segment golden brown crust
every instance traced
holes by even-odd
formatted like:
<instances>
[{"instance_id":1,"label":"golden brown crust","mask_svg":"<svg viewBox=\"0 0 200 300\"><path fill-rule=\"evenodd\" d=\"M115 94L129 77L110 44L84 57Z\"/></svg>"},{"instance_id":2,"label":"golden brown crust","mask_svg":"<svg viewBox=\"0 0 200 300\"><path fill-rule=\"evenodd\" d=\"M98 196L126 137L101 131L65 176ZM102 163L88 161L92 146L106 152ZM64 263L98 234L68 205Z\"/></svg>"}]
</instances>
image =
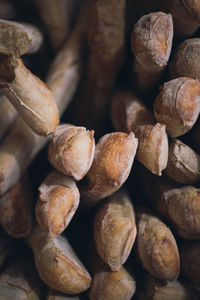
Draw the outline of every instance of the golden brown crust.
<instances>
[{"instance_id":1,"label":"golden brown crust","mask_svg":"<svg viewBox=\"0 0 200 300\"><path fill-rule=\"evenodd\" d=\"M200 239L200 207L199 203L200 195L200 190L194 187L190 186L186 186L182 188L173 189L168 192L163 193L163 199L158 203L158 207L159 211L169 219L175 229L177 234L185 238L194 239Z\"/></svg>"},{"instance_id":2,"label":"golden brown crust","mask_svg":"<svg viewBox=\"0 0 200 300\"><path fill-rule=\"evenodd\" d=\"M173 28L172 17L169 13L168 15L162 12L154 12L144 16L138 21L134 27L131 38L131 47L136 60L138 64L142 67L144 72L146 71L153 74L153 71L160 71L167 63L171 51L173 32Z\"/></svg>"},{"instance_id":3,"label":"golden brown crust","mask_svg":"<svg viewBox=\"0 0 200 300\"><path fill-rule=\"evenodd\" d=\"M178 277L180 270L180 265L179 254L175 239L169 228L157 217L147 213L139 213L138 224L137 247L137 251L140 259L144 268L154 277L161 280L174 280Z\"/></svg>"},{"instance_id":4,"label":"golden brown crust","mask_svg":"<svg viewBox=\"0 0 200 300\"><path fill-rule=\"evenodd\" d=\"M144 166L148 168L151 172L160 176L162 175L162 171L166 168L167 164L168 156L168 138L166 132L166 126L163 124L157 123L153 126L151 125L143 126L139 127L137 131L136 132L136 136L137 136L139 140L138 149L136 156L139 161L143 163Z\"/></svg>"},{"instance_id":5,"label":"golden brown crust","mask_svg":"<svg viewBox=\"0 0 200 300\"><path fill-rule=\"evenodd\" d=\"M77 180L82 179L86 174L91 166L93 160L95 147L95 142L93 136L95 131L88 131L83 127L79 127L67 124L62 125L58 126L49 145L48 152L48 157L51 164L59 171L66 175L73 176Z\"/></svg>"},{"instance_id":6,"label":"golden brown crust","mask_svg":"<svg viewBox=\"0 0 200 300\"><path fill-rule=\"evenodd\" d=\"M25 121L30 127L33 131L40 135L48 135L53 132L56 128L59 122L59 116L57 107L55 101L51 92L45 84L37 77L30 72L23 64L21 59L16 60L17 65L13 71L14 78L13 78L4 84L5 87L2 89L5 94L20 114ZM6 82L5 78L2 79Z\"/></svg>"},{"instance_id":7,"label":"golden brown crust","mask_svg":"<svg viewBox=\"0 0 200 300\"><path fill-rule=\"evenodd\" d=\"M191 184L199 181L200 179L200 156L188 146L180 141L180 140L175 139L170 143L169 152L168 162L166 170L166 173L169 177L177 182L185 184Z\"/></svg>"},{"instance_id":8,"label":"golden brown crust","mask_svg":"<svg viewBox=\"0 0 200 300\"><path fill-rule=\"evenodd\" d=\"M88 184L82 190L85 197L89 199L94 203L100 199L104 198L110 195L119 189L124 182L127 178L130 172L134 158L137 147L138 142L133 133L127 134L119 132L108 134L103 136L98 143L95 149L95 154L93 162L91 168L87 174Z\"/></svg>"},{"instance_id":9,"label":"golden brown crust","mask_svg":"<svg viewBox=\"0 0 200 300\"><path fill-rule=\"evenodd\" d=\"M73 179L58 172L52 171L47 177L39 187L39 197L37 201L35 211L37 220L41 227L48 232L51 237L53 237L63 232L68 225L72 218L79 204L79 192Z\"/></svg>"},{"instance_id":10,"label":"golden brown crust","mask_svg":"<svg viewBox=\"0 0 200 300\"><path fill-rule=\"evenodd\" d=\"M90 300L110 300L114 299L119 300L130 300L134 294L136 287L136 283L134 278L125 268L121 267L118 271L114 272L110 271L110 270L97 256L94 261L95 267L94 265L95 270L93 278L91 287L88 294Z\"/></svg>"},{"instance_id":11,"label":"golden brown crust","mask_svg":"<svg viewBox=\"0 0 200 300\"><path fill-rule=\"evenodd\" d=\"M138 87L142 90L152 88L158 81L168 61L171 52L173 35L173 23L171 14L166 14L162 12L154 12L140 18L138 22L135 25L131 37L131 48L135 58L134 67L134 71L136 74L136 78Z\"/></svg>"},{"instance_id":12,"label":"golden brown crust","mask_svg":"<svg viewBox=\"0 0 200 300\"><path fill-rule=\"evenodd\" d=\"M141 174L141 178L143 178L144 190L148 198L156 208L159 213L160 214L169 221L173 228L173 231L178 235L184 238L191 239L200 239L200 190L192 186L181 186L171 181L166 177L159 178L150 174L144 170Z\"/></svg>"},{"instance_id":13,"label":"golden brown crust","mask_svg":"<svg viewBox=\"0 0 200 300\"><path fill-rule=\"evenodd\" d=\"M163 86L161 91L157 97L154 104L154 111L157 121L166 125L166 129L171 137L176 137L184 134L190 130L198 118L199 112L200 81L185 77L181 77L167 82Z\"/></svg>"},{"instance_id":14,"label":"golden brown crust","mask_svg":"<svg viewBox=\"0 0 200 300\"><path fill-rule=\"evenodd\" d=\"M35 260L36 267L41 278L50 288L54 289L67 294L78 294L86 290L90 287L91 281L90 275L82 264L77 257L73 251L67 240L63 237L59 236L55 238L51 238L43 231L39 227L35 227L31 233L28 238L28 242L33 251Z\"/></svg>"},{"instance_id":15,"label":"golden brown crust","mask_svg":"<svg viewBox=\"0 0 200 300\"><path fill-rule=\"evenodd\" d=\"M123 191L119 191L113 195L99 208L95 219L94 228L94 237L96 246L98 253L104 262L109 265L112 271L118 271L125 262L129 255L135 240L136 234L136 227L133 206L128 195Z\"/></svg>"},{"instance_id":16,"label":"golden brown crust","mask_svg":"<svg viewBox=\"0 0 200 300\"><path fill-rule=\"evenodd\" d=\"M145 106L132 92L128 91L119 91L114 94L112 101L112 118L114 125L117 130L121 130L128 133L133 131L138 139L138 148L136 154L136 158L147 168L153 173L161 176L162 170L166 168L168 157L168 139L165 128L165 125L157 123L154 118L150 111Z\"/></svg>"}]
</instances>

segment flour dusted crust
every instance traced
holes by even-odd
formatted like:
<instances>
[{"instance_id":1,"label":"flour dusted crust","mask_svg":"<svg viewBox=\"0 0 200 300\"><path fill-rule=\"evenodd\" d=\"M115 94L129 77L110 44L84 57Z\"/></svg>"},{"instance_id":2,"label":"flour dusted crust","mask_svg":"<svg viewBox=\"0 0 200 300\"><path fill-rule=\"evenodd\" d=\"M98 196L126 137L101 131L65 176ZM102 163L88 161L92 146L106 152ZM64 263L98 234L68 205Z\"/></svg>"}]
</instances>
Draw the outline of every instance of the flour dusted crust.
<instances>
[{"instance_id":1,"label":"flour dusted crust","mask_svg":"<svg viewBox=\"0 0 200 300\"><path fill-rule=\"evenodd\" d=\"M37 51L40 47L43 41L43 37L39 30L34 26L30 24L24 23L20 23L6 20L0 19L0 34L1 38L0 49L0 53L3 54L10 55L15 57L19 57L25 54L37 52Z\"/></svg>"},{"instance_id":2,"label":"flour dusted crust","mask_svg":"<svg viewBox=\"0 0 200 300\"><path fill-rule=\"evenodd\" d=\"M166 125L166 129L169 135L174 138L182 135L188 132L192 128L196 121L198 117L200 109L200 84L199 80L194 79L185 77L181 77L169 81L164 84L154 103L154 113L157 121Z\"/></svg>"},{"instance_id":3,"label":"flour dusted crust","mask_svg":"<svg viewBox=\"0 0 200 300\"><path fill-rule=\"evenodd\" d=\"M72 249L68 242L66 238L59 236L55 238L52 238L41 229L39 227L35 227L33 231L28 238L28 242L34 253L35 263L40 276L43 281L51 288L67 294L77 294L83 292L89 288L91 283L91 279L89 274Z\"/></svg>"},{"instance_id":4,"label":"flour dusted crust","mask_svg":"<svg viewBox=\"0 0 200 300\"><path fill-rule=\"evenodd\" d=\"M136 229L134 209L129 197L127 193L123 190L121 190L112 195L106 202L101 205L97 212L94 224L94 237L96 246L98 253L104 262L109 265L112 271L118 271L125 262L129 255L135 240L137 230Z\"/></svg>"},{"instance_id":5,"label":"flour dusted crust","mask_svg":"<svg viewBox=\"0 0 200 300\"><path fill-rule=\"evenodd\" d=\"M166 131L166 126L163 124L157 123L153 115L142 102L138 97L128 90L122 90L115 93L112 100L112 119L116 130L123 131L128 133L133 131L135 135L138 140L138 146L136 154L136 158L148 169L154 174L161 175L163 170L167 167L168 153L168 139Z\"/></svg>"},{"instance_id":6,"label":"flour dusted crust","mask_svg":"<svg viewBox=\"0 0 200 300\"><path fill-rule=\"evenodd\" d=\"M53 237L63 232L71 220L79 204L79 200L80 196L79 191L73 178L71 178L56 171L51 172L40 186L39 189L39 196L36 205L36 218L41 227L49 233Z\"/></svg>"},{"instance_id":7,"label":"flour dusted crust","mask_svg":"<svg viewBox=\"0 0 200 300\"><path fill-rule=\"evenodd\" d=\"M137 251L140 259L144 268L154 277L161 280L169 280L171 281L177 279L180 271L180 263L179 254L176 242L174 237L171 231L159 218L155 216L150 213L144 213L140 212L138 216L138 220Z\"/></svg>"},{"instance_id":8,"label":"flour dusted crust","mask_svg":"<svg viewBox=\"0 0 200 300\"><path fill-rule=\"evenodd\" d=\"M95 131L89 131L82 127L75 126L67 124L62 125L58 126L51 141L49 145L48 151L48 155L50 163L59 171L66 175L73 176L77 180L82 179L86 174L91 166L94 157L95 145L95 141L93 137Z\"/></svg>"}]
</instances>

